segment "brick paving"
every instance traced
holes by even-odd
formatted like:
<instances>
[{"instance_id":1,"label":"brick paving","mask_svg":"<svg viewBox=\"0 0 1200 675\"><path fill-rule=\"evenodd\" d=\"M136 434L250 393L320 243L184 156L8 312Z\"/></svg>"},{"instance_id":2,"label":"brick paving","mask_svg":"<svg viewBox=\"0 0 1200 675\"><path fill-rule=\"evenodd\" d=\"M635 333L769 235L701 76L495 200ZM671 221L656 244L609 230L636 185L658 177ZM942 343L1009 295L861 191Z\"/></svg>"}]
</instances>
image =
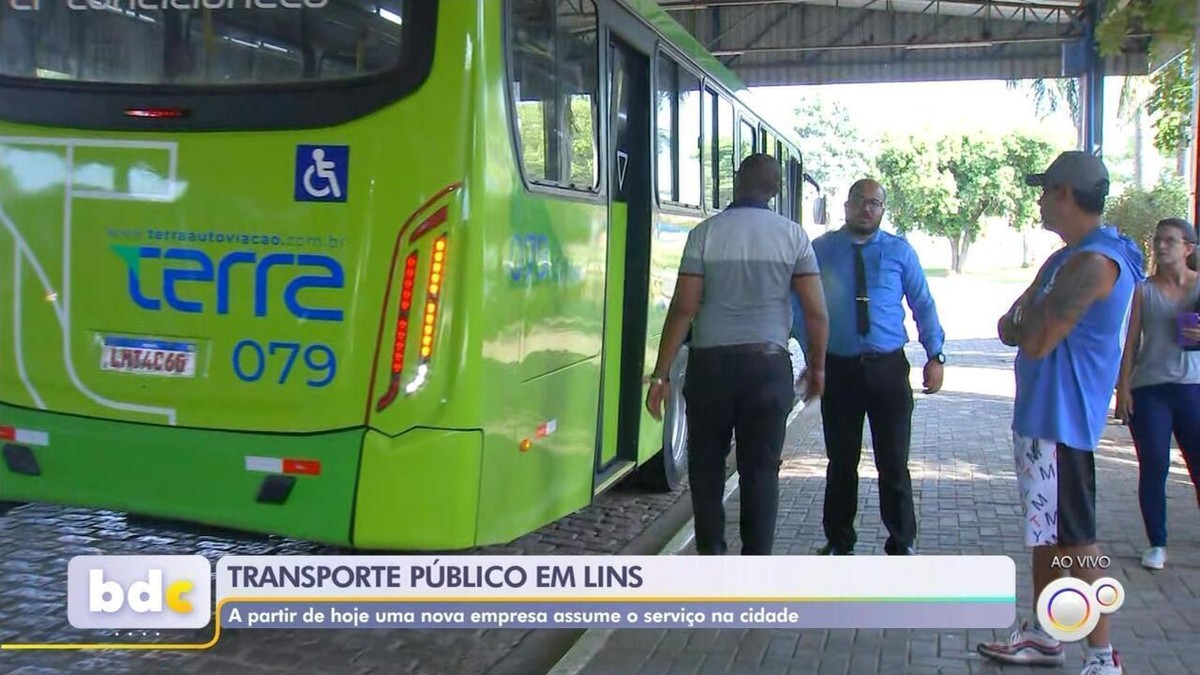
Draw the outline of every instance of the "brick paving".
<instances>
[{"instance_id":1,"label":"brick paving","mask_svg":"<svg viewBox=\"0 0 1200 675\"><path fill-rule=\"evenodd\" d=\"M194 673L272 675L304 672L355 675L378 673L474 675L484 673L522 646L534 631L524 629L451 630L228 630L213 648L199 652L136 651L0 651L0 674L15 675L74 673L121 673L187 675ZM67 621L66 582L68 561L75 555L203 554L214 563L223 555L340 555L354 552L284 538L249 535L170 522L133 518L122 513L29 503L0 514L0 643L127 641L108 632L74 630ZM686 487L670 493L650 494L626 483L599 497L594 504L509 544L452 552L459 555L589 555L619 553L686 494ZM169 631L156 636L135 636L134 642L204 642L212 638L213 624L201 631Z\"/></svg>"},{"instance_id":2,"label":"brick paving","mask_svg":"<svg viewBox=\"0 0 1200 675\"><path fill-rule=\"evenodd\" d=\"M1032 598L1028 551L1024 548L1011 447L1012 361L1015 351L992 339L949 342L945 389L939 395L918 398L914 419L911 469L918 514L918 550L926 554L1010 555L1018 565L1018 617L1031 618ZM601 650L581 671L582 675L620 674L771 673L815 674L1078 673L1082 665L1082 647L1069 648L1067 665L1062 669L1003 667L985 661L973 651L978 642L1006 637L1009 630L623 630L614 632ZM1200 513L1181 458L1176 451L1168 486L1169 560L1165 571L1151 572L1140 567L1139 560L1146 543L1137 502L1137 462L1126 428L1113 424L1107 430L1098 455L1098 526L1103 552L1113 558L1110 572L1126 586L1127 601L1114 617L1113 644L1123 655L1129 675L1183 675L1200 671ZM821 522L825 463L819 414L805 414L789 430L782 477L776 553L796 555L811 554L824 543ZM861 476L857 555L881 555L886 532L880 521L875 470L866 431ZM728 534L733 554L739 549L737 493L727 508ZM910 360L920 366L924 356L910 349ZM920 383L920 367L913 367L914 384Z\"/></svg>"}]
</instances>

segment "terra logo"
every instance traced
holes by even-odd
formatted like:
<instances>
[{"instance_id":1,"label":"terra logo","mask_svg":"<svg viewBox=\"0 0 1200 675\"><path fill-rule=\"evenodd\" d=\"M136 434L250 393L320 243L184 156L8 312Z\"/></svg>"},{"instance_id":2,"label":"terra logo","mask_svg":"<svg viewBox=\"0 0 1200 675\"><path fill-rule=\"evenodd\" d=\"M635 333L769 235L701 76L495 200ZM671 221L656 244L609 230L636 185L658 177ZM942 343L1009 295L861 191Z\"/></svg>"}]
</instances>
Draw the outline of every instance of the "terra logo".
<instances>
[{"instance_id":1,"label":"terra logo","mask_svg":"<svg viewBox=\"0 0 1200 675\"><path fill-rule=\"evenodd\" d=\"M70 561L68 571L68 612L70 623L77 628L201 628L209 624L211 609L210 563L202 556L77 556Z\"/></svg>"},{"instance_id":2,"label":"terra logo","mask_svg":"<svg viewBox=\"0 0 1200 675\"><path fill-rule=\"evenodd\" d=\"M311 254L267 253L260 258L254 251L232 251L215 260L204 251L197 249L142 246L113 245L112 249L126 264L128 271L127 283L129 296L136 305L146 310L161 311L164 303L178 312L202 313L214 302L217 314L229 314L231 295L252 297L255 317L267 316L270 289L281 289L286 308L296 318L323 321L342 321L343 309L305 305L300 293L308 289L344 289L344 272L339 262L330 256ZM300 269L310 273L299 274Z\"/></svg>"}]
</instances>

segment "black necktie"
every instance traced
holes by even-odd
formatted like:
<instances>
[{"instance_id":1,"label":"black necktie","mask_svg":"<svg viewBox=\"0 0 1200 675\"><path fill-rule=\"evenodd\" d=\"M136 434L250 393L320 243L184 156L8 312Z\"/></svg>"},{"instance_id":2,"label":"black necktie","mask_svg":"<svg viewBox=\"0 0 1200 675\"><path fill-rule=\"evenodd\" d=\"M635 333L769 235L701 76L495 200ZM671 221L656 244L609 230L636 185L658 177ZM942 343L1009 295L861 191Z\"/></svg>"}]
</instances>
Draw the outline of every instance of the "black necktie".
<instances>
[{"instance_id":1,"label":"black necktie","mask_svg":"<svg viewBox=\"0 0 1200 675\"><path fill-rule=\"evenodd\" d=\"M868 295L865 265L863 255L863 245L856 243L853 247L855 254L855 293L857 316L857 329L859 334L865 336L869 331Z\"/></svg>"}]
</instances>

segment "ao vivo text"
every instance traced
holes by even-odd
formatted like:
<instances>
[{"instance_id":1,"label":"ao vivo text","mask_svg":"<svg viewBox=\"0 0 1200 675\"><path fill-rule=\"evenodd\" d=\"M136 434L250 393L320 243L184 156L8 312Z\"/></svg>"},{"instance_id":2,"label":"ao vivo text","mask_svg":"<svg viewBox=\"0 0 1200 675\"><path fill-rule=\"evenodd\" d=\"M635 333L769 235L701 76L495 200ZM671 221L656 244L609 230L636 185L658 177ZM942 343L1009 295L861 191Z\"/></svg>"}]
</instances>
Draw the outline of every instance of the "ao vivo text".
<instances>
[{"instance_id":1,"label":"ao vivo text","mask_svg":"<svg viewBox=\"0 0 1200 675\"><path fill-rule=\"evenodd\" d=\"M1058 555L1053 558L1051 564L1051 568L1064 569L1108 569L1111 565L1111 559L1105 555L1084 555L1068 556Z\"/></svg>"}]
</instances>

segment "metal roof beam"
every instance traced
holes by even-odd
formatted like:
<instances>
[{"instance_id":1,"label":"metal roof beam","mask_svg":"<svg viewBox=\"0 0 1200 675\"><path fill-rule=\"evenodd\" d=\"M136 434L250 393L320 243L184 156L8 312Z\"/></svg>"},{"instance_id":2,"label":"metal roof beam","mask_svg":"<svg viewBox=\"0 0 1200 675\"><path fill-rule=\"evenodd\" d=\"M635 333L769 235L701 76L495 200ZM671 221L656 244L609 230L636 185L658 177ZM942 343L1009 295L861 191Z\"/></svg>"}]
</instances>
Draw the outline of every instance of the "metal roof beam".
<instances>
[{"instance_id":1,"label":"metal roof beam","mask_svg":"<svg viewBox=\"0 0 1200 675\"><path fill-rule=\"evenodd\" d=\"M714 7L750 7L783 4L806 4L835 6L844 9L858 9L866 6L839 2L807 2L803 0L659 0L660 7L669 12L691 11ZM1001 8L1036 10L1055 12L1079 12L1082 8L1082 3L1073 1L1055 2L1051 0L1040 0L1025 2L1018 0L937 0L941 4L978 6L985 5ZM867 1L866 7L875 3Z\"/></svg>"},{"instance_id":2,"label":"metal roof beam","mask_svg":"<svg viewBox=\"0 0 1200 675\"><path fill-rule=\"evenodd\" d=\"M747 47L752 48L764 39L768 34L774 30L791 15L792 11L796 8L797 4L789 4L774 22L769 22L766 28L761 31L749 41ZM726 64L727 67L732 67L732 65L741 55L734 55Z\"/></svg>"},{"instance_id":3,"label":"metal roof beam","mask_svg":"<svg viewBox=\"0 0 1200 675\"><path fill-rule=\"evenodd\" d=\"M719 34L714 37L706 44L706 48L711 51L715 49L716 45L725 37L733 32L756 14L765 8L761 7L753 11L748 12L732 25L724 30Z\"/></svg>"},{"instance_id":4,"label":"metal roof beam","mask_svg":"<svg viewBox=\"0 0 1200 675\"><path fill-rule=\"evenodd\" d=\"M829 46L839 45L850 33L859 28L866 22L870 15L864 12L859 14L855 20L848 23L843 29L834 39L829 42ZM803 59L805 63L812 63L821 58L823 54L818 54L814 56L807 56Z\"/></svg>"},{"instance_id":5,"label":"metal roof beam","mask_svg":"<svg viewBox=\"0 0 1200 675\"><path fill-rule=\"evenodd\" d=\"M882 44L838 45L800 46L792 47L756 47L741 49L724 50L713 53L717 56L725 56L749 54L774 54L831 51L858 51L888 49L923 50L982 48L1012 44L1063 43L1078 40L1080 35L1064 35L1054 37L1007 38L937 43L907 43L903 42Z\"/></svg>"}]
</instances>

